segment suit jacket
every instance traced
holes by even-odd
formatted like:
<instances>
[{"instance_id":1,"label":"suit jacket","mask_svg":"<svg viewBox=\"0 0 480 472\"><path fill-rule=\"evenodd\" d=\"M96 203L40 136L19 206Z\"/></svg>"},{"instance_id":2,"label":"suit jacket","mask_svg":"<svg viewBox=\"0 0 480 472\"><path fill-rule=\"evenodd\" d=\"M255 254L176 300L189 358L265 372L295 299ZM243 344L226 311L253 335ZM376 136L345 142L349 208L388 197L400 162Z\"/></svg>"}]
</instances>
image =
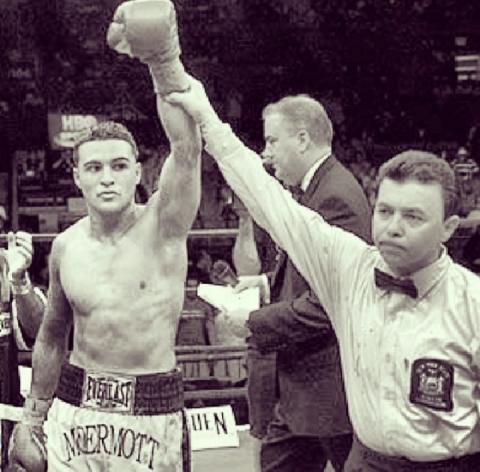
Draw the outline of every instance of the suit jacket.
<instances>
[{"instance_id":1,"label":"suit jacket","mask_svg":"<svg viewBox=\"0 0 480 472\"><path fill-rule=\"evenodd\" d=\"M293 434L329 437L352 432L348 415L340 363L340 356L337 341L327 315L306 282L285 254L281 254L274 272L271 285L273 303L251 313L248 322L251 333L251 342L262 352L277 351L277 368L279 395L277 413ZM355 178L334 156L330 156L317 170L305 193L300 197L299 202L321 214L326 221L356 234L370 242L370 229L371 211L365 194Z\"/></svg>"}]
</instances>

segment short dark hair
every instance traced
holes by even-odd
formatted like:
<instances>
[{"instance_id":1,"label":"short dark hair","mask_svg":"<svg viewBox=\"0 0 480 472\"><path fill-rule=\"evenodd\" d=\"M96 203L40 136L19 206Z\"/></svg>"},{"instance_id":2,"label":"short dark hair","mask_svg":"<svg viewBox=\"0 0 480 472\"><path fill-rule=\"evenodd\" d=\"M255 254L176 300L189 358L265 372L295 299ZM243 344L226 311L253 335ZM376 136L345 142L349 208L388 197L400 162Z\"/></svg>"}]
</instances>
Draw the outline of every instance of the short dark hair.
<instances>
[{"instance_id":1,"label":"short dark hair","mask_svg":"<svg viewBox=\"0 0 480 472\"><path fill-rule=\"evenodd\" d=\"M325 109L321 103L312 97L306 94L293 95L286 96L276 102L271 103L264 108L262 115L263 119L272 114L277 113L285 117L293 129L293 131L297 131L303 128L308 131L314 143L318 145L331 145L333 138L333 127L330 119Z\"/></svg>"},{"instance_id":2,"label":"short dark hair","mask_svg":"<svg viewBox=\"0 0 480 472\"><path fill-rule=\"evenodd\" d=\"M75 166L78 165L78 156L79 158L78 150L81 145L86 142L92 141L114 139L119 139L128 142L132 147L135 158L138 158L138 149L133 136L127 128L123 124L112 121L104 121L82 131L77 138L73 148L73 159Z\"/></svg>"},{"instance_id":3,"label":"short dark hair","mask_svg":"<svg viewBox=\"0 0 480 472\"><path fill-rule=\"evenodd\" d=\"M437 183L441 185L444 202L444 217L447 218L452 215L456 214L458 206L458 194L455 175L453 170L447 162L434 154L418 150L408 150L398 154L383 164L380 168L377 177L377 190L383 180L386 178L399 182L404 182L409 180L413 180L423 183Z\"/></svg>"}]
</instances>

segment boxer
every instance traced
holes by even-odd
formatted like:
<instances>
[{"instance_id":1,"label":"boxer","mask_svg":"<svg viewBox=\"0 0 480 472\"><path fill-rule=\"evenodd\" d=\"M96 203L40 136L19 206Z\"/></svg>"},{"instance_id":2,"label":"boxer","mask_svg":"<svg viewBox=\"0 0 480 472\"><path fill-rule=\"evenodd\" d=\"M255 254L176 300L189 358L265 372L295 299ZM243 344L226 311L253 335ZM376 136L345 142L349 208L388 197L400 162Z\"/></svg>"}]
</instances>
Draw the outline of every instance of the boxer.
<instances>
[{"instance_id":1,"label":"boxer","mask_svg":"<svg viewBox=\"0 0 480 472\"><path fill-rule=\"evenodd\" d=\"M37 440L43 443L46 432L49 472L69 470L82 471L100 470L186 472L190 470L188 434L183 407L183 392L180 372L176 368L174 350L175 334L183 302L184 284L187 271L187 236L198 209L200 197L200 139L196 124L180 109L169 105L157 94L157 106L160 118L170 143L171 152L162 169L158 189L144 207L135 203L134 196L141 174L136 143L127 129L118 123L103 122L83 134L74 147L74 180L85 198L88 215L58 235L53 241L49 267L50 281L47 308L34 351L32 388L24 409L24 421L17 426L16 436L22 439L22 446L12 447L12 463L23 463L38 452ZM159 48L170 50L171 31L164 11L171 20L171 9L162 9L168 2L141 1L121 9L114 19L122 22L122 43L134 56L144 60L157 56ZM66 360L66 341L72 324L74 328L73 350ZM160 4L160 8L151 8L153 3Z\"/></svg>"}]
</instances>

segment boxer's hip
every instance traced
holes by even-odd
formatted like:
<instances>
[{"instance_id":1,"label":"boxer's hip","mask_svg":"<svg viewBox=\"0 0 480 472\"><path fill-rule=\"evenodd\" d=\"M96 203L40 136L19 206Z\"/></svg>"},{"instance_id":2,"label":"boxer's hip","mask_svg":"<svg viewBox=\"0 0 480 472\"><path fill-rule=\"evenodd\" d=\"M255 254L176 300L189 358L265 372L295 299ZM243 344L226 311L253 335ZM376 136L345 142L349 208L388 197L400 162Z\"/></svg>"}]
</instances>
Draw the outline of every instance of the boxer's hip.
<instances>
[{"instance_id":1,"label":"boxer's hip","mask_svg":"<svg viewBox=\"0 0 480 472\"><path fill-rule=\"evenodd\" d=\"M188 428L183 403L183 391L181 375L177 370L166 373L135 376L85 370L66 363L62 368L59 384L45 427L47 438L49 471L123 470L127 471L144 470L186 472L190 471L190 454Z\"/></svg>"}]
</instances>

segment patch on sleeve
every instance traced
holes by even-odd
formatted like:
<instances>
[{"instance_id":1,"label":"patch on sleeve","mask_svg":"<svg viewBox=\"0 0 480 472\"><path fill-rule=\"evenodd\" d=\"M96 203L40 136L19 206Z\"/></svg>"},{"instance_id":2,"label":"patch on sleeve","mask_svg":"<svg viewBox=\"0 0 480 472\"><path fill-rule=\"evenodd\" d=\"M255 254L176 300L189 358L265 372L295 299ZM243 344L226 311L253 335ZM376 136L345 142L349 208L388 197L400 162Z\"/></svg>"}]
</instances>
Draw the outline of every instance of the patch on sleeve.
<instances>
[{"instance_id":1,"label":"patch on sleeve","mask_svg":"<svg viewBox=\"0 0 480 472\"><path fill-rule=\"evenodd\" d=\"M12 326L10 313L6 312L1 312L0 315L0 337L9 336L12 330Z\"/></svg>"},{"instance_id":2,"label":"patch on sleeve","mask_svg":"<svg viewBox=\"0 0 480 472\"><path fill-rule=\"evenodd\" d=\"M453 366L444 360L432 359L425 359L421 358L414 361L411 372L411 377L410 402L416 404L426 406L433 409L445 411L451 411L453 408L452 394L454 378L454 370Z\"/></svg>"}]
</instances>

